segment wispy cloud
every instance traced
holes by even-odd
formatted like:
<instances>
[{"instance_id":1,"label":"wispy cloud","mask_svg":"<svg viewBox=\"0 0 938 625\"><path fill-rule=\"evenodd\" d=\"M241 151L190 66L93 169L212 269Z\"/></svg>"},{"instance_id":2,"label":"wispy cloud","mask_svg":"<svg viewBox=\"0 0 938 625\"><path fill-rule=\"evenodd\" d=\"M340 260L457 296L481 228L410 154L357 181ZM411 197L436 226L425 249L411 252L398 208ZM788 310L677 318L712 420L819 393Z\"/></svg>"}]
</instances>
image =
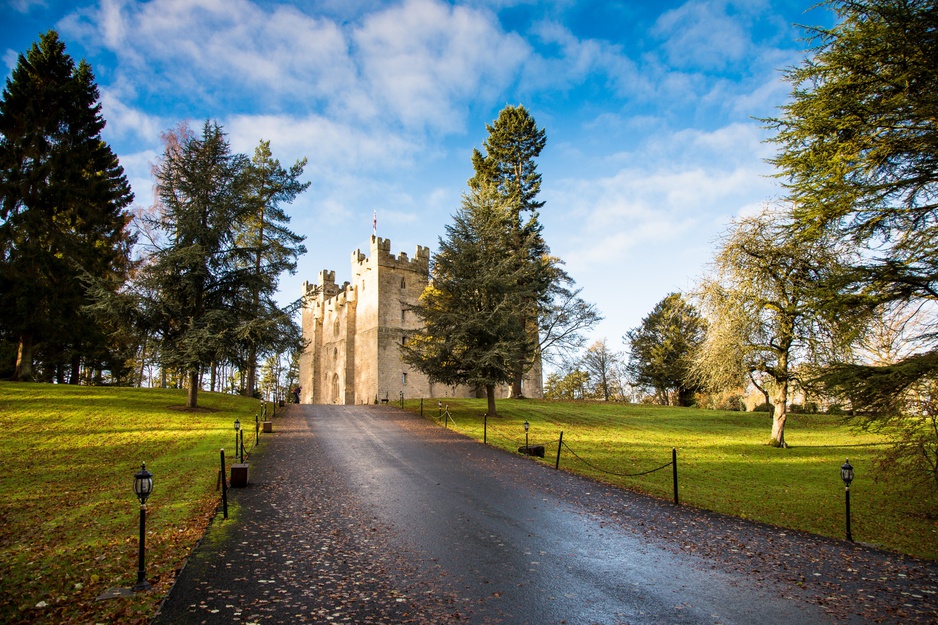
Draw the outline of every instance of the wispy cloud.
<instances>
[{"instance_id":1,"label":"wispy cloud","mask_svg":"<svg viewBox=\"0 0 938 625\"><path fill-rule=\"evenodd\" d=\"M489 100L504 90L531 52L529 47L519 36L503 32L492 14L430 0L408 0L403 4L368 16L361 27L353 33L357 57L361 63L363 74L374 94L405 127L450 131L463 131L467 103L471 100Z\"/></svg>"},{"instance_id":2,"label":"wispy cloud","mask_svg":"<svg viewBox=\"0 0 938 625\"><path fill-rule=\"evenodd\" d=\"M27 13L35 7L42 7L47 6L46 0L9 0L9 5L15 10L22 13Z\"/></svg>"},{"instance_id":3,"label":"wispy cloud","mask_svg":"<svg viewBox=\"0 0 938 625\"><path fill-rule=\"evenodd\" d=\"M628 163L610 176L568 179L552 187L551 206L563 206L565 218L557 219L557 227L576 232L569 238L573 244L567 248L570 266L583 271L602 259L625 259L636 247L654 242L666 243L705 233L716 234L721 224L751 204L753 195L761 192L766 199L774 190L774 183L764 176L769 170L760 157L766 152L758 129L745 124L732 124L712 132L686 130L654 137L627 155L616 155L615 160Z\"/></svg>"},{"instance_id":4,"label":"wispy cloud","mask_svg":"<svg viewBox=\"0 0 938 625\"><path fill-rule=\"evenodd\" d=\"M653 33L664 40L662 48L671 65L680 68L722 69L742 61L750 50L750 38L738 16L731 17L727 14L728 2L716 0L692 1L663 14L656 21Z\"/></svg>"},{"instance_id":5,"label":"wispy cloud","mask_svg":"<svg viewBox=\"0 0 938 625\"><path fill-rule=\"evenodd\" d=\"M373 175L377 170L386 171L390 165L397 168L409 166L420 147L418 143L408 140L402 135L389 132L378 132L319 115L300 117L285 115L236 115L227 120L225 129L235 149L243 152L252 153L260 138L270 140L275 153L286 155L281 160L308 157L311 171L322 174L343 171L363 175Z\"/></svg>"}]
</instances>

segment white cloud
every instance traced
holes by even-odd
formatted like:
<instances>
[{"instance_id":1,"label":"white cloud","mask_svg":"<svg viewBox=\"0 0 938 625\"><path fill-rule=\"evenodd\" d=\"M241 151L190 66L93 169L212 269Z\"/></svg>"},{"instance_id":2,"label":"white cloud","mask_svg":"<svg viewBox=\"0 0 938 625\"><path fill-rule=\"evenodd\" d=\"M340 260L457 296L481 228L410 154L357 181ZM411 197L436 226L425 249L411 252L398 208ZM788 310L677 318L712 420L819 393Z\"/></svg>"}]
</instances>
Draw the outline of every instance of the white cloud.
<instances>
[{"instance_id":1,"label":"white cloud","mask_svg":"<svg viewBox=\"0 0 938 625\"><path fill-rule=\"evenodd\" d=\"M518 35L504 34L493 15L460 6L453 6L434 0L407 0L404 4L367 16L362 25L353 35L357 57L373 94L406 127L459 132L464 126L466 101L487 100L501 93L530 52L528 46Z\"/></svg>"},{"instance_id":2,"label":"white cloud","mask_svg":"<svg viewBox=\"0 0 938 625\"><path fill-rule=\"evenodd\" d=\"M268 12L249 0L153 0L144 4L125 0L102 0L99 9L93 12L77 12L62 22L63 26L93 45L95 39L118 55L126 79L133 81L138 73L158 78L156 82L137 85L142 92L159 93L164 90L182 93L191 101L214 102L233 99L259 100L269 106L307 101L318 98L340 98L356 85L355 69L349 57L346 39L340 28L328 19L311 17L290 6L278 5ZM94 25L95 37L88 36L88 22Z\"/></svg>"},{"instance_id":3,"label":"white cloud","mask_svg":"<svg viewBox=\"0 0 938 625\"><path fill-rule=\"evenodd\" d=\"M12 72L16 65L18 60L19 53L11 49L7 49L3 55L3 61L9 72Z\"/></svg>"},{"instance_id":4,"label":"white cloud","mask_svg":"<svg viewBox=\"0 0 938 625\"><path fill-rule=\"evenodd\" d=\"M559 231L572 269L589 272L596 263L626 258L639 247L658 244L669 246L705 233L716 234L729 219L763 200L769 200L776 191L773 181L765 177L770 170L759 157L764 150L758 128L753 124L730 124L711 133L692 129L654 136L632 152L610 156L610 160L624 164L619 170L607 176L563 180L551 187L548 206L564 206L563 217L553 217L545 210L545 219L555 222L551 227Z\"/></svg>"},{"instance_id":5,"label":"white cloud","mask_svg":"<svg viewBox=\"0 0 938 625\"><path fill-rule=\"evenodd\" d=\"M152 142L172 123L149 114L140 109L126 103L118 90L107 88L102 88L100 101L103 109L102 113L107 122L105 133L106 137L135 137L146 142Z\"/></svg>"},{"instance_id":6,"label":"white cloud","mask_svg":"<svg viewBox=\"0 0 938 625\"><path fill-rule=\"evenodd\" d=\"M652 32L665 40L663 48L673 67L719 69L743 61L750 49L750 39L739 16L728 16L726 3L719 0L691 0L684 5L660 15Z\"/></svg>"},{"instance_id":7,"label":"white cloud","mask_svg":"<svg viewBox=\"0 0 938 625\"><path fill-rule=\"evenodd\" d=\"M140 206L150 206L154 204L153 180L151 171L159 156L155 150L146 150L140 152L120 155L119 160L134 193L134 204Z\"/></svg>"},{"instance_id":8,"label":"white cloud","mask_svg":"<svg viewBox=\"0 0 938 625\"><path fill-rule=\"evenodd\" d=\"M43 7L47 6L46 0L9 0L9 4L13 9L22 13L28 13L34 7Z\"/></svg>"},{"instance_id":9,"label":"white cloud","mask_svg":"<svg viewBox=\"0 0 938 625\"><path fill-rule=\"evenodd\" d=\"M370 173L408 166L420 146L401 135L379 129L367 128L318 115L299 117L284 115L238 115L225 120L225 128L234 150L251 154L261 138L271 141L271 149L282 162L292 162L305 156L309 161L309 171L318 173L344 171L359 174Z\"/></svg>"},{"instance_id":10,"label":"white cloud","mask_svg":"<svg viewBox=\"0 0 938 625\"><path fill-rule=\"evenodd\" d=\"M592 39L578 39L566 26L554 21L542 21L535 25L534 33L541 43L558 50L558 54L552 55L539 54L532 57L525 68L525 89L538 89L565 90L579 85L590 79L600 76L621 95L647 94L650 89L650 82L641 75L635 62L626 55L620 46L604 41Z\"/></svg>"}]
</instances>

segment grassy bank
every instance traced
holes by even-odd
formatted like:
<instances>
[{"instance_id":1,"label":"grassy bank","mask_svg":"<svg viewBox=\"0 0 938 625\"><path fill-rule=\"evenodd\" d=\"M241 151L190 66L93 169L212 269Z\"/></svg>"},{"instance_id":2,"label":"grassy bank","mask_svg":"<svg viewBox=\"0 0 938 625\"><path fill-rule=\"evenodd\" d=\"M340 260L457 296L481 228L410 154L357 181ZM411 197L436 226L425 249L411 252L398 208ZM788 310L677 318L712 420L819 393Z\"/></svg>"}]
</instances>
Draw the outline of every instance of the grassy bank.
<instances>
[{"instance_id":1,"label":"grassy bank","mask_svg":"<svg viewBox=\"0 0 938 625\"><path fill-rule=\"evenodd\" d=\"M852 531L855 540L914 555L938 560L938 501L933 493L894 481L874 480L873 461L883 439L875 434L859 433L843 425L837 416L791 414L785 431L789 449L774 449L763 444L769 437L772 417L766 413L741 413L640 405L526 400L499 400L500 417L489 419L488 443L516 452L525 442L523 421L530 422L530 444L545 444L548 457L540 461L554 466L560 431L565 433L560 467L623 487L670 500L673 496L671 467L640 477L618 477L608 473L628 474L649 470L670 462L672 447L678 450L679 492L681 503L780 526L837 538L845 537L844 489L839 470L847 457L855 468L856 478L851 488ZM456 423L448 426L482 441L485 400L445 400ZM423 403L426 418L438 417L435 400ZM419 400L405 402L407 410L420 411Z\"/></svg>"},{"instance_id":2,"label":"grassy bank","mask_svg":"<svg viewBox=\"0 0 938 625\"><path fill-rule=\"evenodd\" d=\"M201 393L198 411L184 411L185 391L153 389L108 388L0 383L0 623L146 623L169 588L175 571L203 531L221 496L216 490L219 448L227 448L230 458L234 442L233 422L237 418L252 426L257 401L221 394ZM154 491L149 501L146 572L155 589L132 598L95 602L95 598L110 587L130 587L136 582L139 506L132 489L133 476L144 460L154 476Z\"/></svg>"}]
</instances>

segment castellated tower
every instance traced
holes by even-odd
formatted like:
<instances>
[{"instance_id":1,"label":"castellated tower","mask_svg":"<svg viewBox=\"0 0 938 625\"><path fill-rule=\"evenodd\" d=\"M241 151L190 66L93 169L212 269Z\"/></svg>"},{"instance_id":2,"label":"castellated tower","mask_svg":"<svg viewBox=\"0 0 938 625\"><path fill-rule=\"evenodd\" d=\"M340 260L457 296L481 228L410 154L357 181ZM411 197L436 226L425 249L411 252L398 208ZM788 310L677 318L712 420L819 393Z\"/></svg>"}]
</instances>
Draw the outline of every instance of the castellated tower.
<instances>
[{"instance_id":1,"label":"castellated tower","mask_svg":"<svg viewBox=\"0 0 938 625\"><path fill-rule=\"evenodd\" d=\"M413 258L402 252L395 257L390 251L390 241L372 235L368 257L357 249L351 256L352 281L337 285L334 271L320 270L318 284L303 283L302 331L308 344L299 361L300 398L302 403L362 404L387 399L392 402L404 397L476 397L475 389L431 384L425 375L412 369L401 360L400 347L420 326L420 322L407 307L416 303L429 281L429 249L419 245ZM525 393L530 397L542 397L539 366L525 380ZM499 389L501 395L508 389Z\"/></svg>"}]
</instances>

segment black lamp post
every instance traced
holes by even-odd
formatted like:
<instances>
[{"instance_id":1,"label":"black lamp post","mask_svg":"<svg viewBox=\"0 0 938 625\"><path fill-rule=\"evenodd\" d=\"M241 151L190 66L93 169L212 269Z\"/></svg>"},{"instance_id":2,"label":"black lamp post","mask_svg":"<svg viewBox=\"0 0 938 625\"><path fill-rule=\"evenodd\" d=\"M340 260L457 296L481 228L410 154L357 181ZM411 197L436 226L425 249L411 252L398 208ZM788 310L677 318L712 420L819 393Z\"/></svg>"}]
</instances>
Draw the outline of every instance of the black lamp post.
<instances>
[{"instance_id":1,"label":"black lamp post","mask_svg":"<svg viewBox=\"0 0 938 625\"><path fill-rule=\"evenodd\" d=\"M140 471L137 472L134 477L134 491L140 502L139 541L138 576L137 581L132 589L134 592L148 590L152 587L145 579L145 532L146 510L146 502L152 491L153 485L152 475L146 468L145 463L143 463Z\"/></svg>"},{"instance_id":2,"label":"black lamp post","mask_svg":"<svg viewBox=\"0 0 938 625\"><path fill-rule=\"evenodd\" d=\"M240 420L236 419L234 423L234 429L236 433L235 450L236 454L235 455L236 460L238 459L239 439L239 432L241 425Z\"/></svg>"},{"instance_id":3,"label":"black lamp post","mask_svg":"<svg viewBox=\"0 0 938 625\"><path fill-rule=\"evenodd\" d=\"M527 450L529 449L529 445L528 434L530 426L529 422L526 420L523 425L525 432L526 441L525 448Z\"/></svg>"},{"instance_id":4,"label":"black lamp post","mask_svg":"<svg viewBox=\"0 0 938 625\"><path fill-rule=\"evenodd\" d=\"M848 459L841 468L841 477L845 485L846 519L846 540L853 542L851 529L850 508L850 485L854 478L854 470Z\"/></svg>"}]
</instances>

